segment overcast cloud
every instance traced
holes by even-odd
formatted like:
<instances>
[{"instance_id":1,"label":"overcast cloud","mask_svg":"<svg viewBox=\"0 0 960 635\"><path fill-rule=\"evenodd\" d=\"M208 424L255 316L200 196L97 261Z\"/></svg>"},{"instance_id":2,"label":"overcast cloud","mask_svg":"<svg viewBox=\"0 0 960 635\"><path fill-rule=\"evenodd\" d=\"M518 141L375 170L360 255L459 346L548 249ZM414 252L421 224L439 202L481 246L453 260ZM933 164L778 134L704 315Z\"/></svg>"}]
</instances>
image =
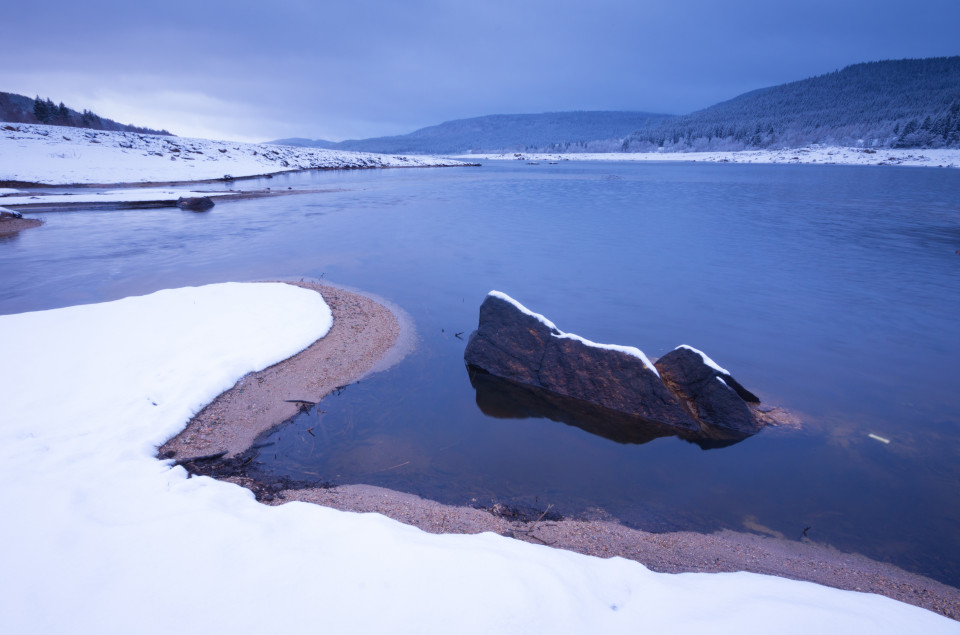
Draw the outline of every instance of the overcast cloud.
<instances>
[{"instance_id":1,"label":"overcast cloud","mask_svg":"<svg viewBox=\"0 0 960 635\"><path fill-rule=\"evenodd\" d=\"M40 10L23 2L4 9L0 30L0 90L50 98L127 123L167 129L180 135L251 140L296 136L337 140L403 133L451 119L489 114L575 110L638 110L682 114L753 89L822 74L865 60L960 55L960 2L953 0L894 2L884 0L767 2L686 0L656 2L536 0L460 2L434 0L323 2L280 0L272 2L213 2L170 0L158 4L91 0L81 3L50 0Z\"/></svg>"}]
</instances>

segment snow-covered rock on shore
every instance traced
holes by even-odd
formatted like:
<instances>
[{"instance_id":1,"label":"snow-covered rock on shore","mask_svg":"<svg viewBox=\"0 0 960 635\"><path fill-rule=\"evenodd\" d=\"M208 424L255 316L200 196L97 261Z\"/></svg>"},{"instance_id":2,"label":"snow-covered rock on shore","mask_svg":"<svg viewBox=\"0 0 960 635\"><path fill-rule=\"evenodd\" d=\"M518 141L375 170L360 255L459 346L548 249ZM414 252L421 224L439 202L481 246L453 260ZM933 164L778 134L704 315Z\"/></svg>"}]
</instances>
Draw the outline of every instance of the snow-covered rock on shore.
<instances>
[{"instance_id":1,"label":"snow-covered rock on shore","mask_svg":"<svg viewBox=\"0 0 960 635\"><path fill-rule=\"evenodd\" d=\"M349 169L353 168L450 166L463 165L460 161L422 156L396 156L284 146L208 140L30 124L0 123L0 181L46 184L165 183L242 177L302 169Z\"/></svg>"}]
</instances>

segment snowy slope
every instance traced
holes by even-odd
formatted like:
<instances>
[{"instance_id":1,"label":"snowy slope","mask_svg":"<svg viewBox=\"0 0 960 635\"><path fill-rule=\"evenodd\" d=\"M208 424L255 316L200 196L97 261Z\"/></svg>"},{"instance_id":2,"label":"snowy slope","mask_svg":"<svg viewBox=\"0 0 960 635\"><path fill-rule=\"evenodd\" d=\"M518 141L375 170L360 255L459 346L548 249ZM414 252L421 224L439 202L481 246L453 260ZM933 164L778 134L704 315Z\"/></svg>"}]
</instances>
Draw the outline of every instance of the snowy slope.
<instances>
[{"instance_id":1,"label":"snowy slope","mask_svg":"<svg viewBox=\"0 0 960 635\"><path fill-rule=\"evenodd\" d=\"M239 177L310 168L412 167L463 165L457 161L421 156L395 156L283 146L238 143L121 132L110 132L43 125L0 123L0 180L48 184L167 182L219 179L227 175Z\"/></svg>"},{"instance_id":2,"label":"snowy slope","mask_svg":"<svg viewBox=\"0 0 960 635\"><path fill-rule=\"evenodd\" d=\"M0 584L0 631L7 633L380 633L542 632L547 633L745 633L958 633L960 625L930 612L881 597L752 574L654 574L633 561L597 559L492 535L431 535L376 515L351 514L299 502L273 507L258 504L248 490L204 477L188 478L184 470L153 458L156 445L184 426L191 414L246 372L276 362L324 334L330 325L329 310L316 293L280 284L227 284L167 291L113 302L0 317L0 506L4 511L0 541L5 546Z\"/></svg>"}]
</instances>

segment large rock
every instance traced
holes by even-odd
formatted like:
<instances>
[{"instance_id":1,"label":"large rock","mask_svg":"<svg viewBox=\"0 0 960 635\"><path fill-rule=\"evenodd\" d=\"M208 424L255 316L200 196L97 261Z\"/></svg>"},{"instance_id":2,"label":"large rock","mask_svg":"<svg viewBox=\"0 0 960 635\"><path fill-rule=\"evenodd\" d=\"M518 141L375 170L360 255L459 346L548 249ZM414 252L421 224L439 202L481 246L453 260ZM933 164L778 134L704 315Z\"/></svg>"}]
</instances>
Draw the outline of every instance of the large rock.
<instances>
[{"instance_id":1,"label":"large rock","mask_svg":"<svg viewBox=\"0 0 960 635\"><path fill-rule=\"evenodd\" d=\"M747 390L724 369L700 351L684 344L657 360L655 365L665 383L673 393L687 402L694 416L703 424L743 433L756 433L763 425L747 403L759 403L760 399Z\"/></svg>"},{"instance_id":2,"label":"large rock","mask_svg":"<svg viewBox=\"0 0 960 635\"><path fill-rule=\"evenodd\" d=\"M640 350L631 347L597 344L560 330L543 316L530 311L508 296L492 291L481 305L478 329L471 334L464 356L473 381L476 370L513 382L538 389L534 392L510 389L515 402L536 403L536 408L552 414L546 416L587 429L603 430L597 434L625 442L641 442L640 438L662 436L664 432L655 426L670 426L678 435L695 442L726 443L745 438L775 419L758 407L759 399L702 352L682 345L652 365ZM612 426L656 425L641 435L636 429L624 435L611 432L609 425L597 426L597 420L607 420ZM581 403L554 399L543 391L577 400ZM562 409L569 410L573 418L557 414ZM488 393L484 398L485 404L496 403ZM589 405L603 410L589 415ZM610 412L625 414L627 418L611 417Z\"/></svg>"},{"instance_id":3,"label":"large rock","mask_svg":"<svg viewBox=\"0 0 960 635\"><path fill-rule=\"evenodd\" d=\"M599 345L561 331L549 320L528 310L507 296L493 291L481 305L478 329L470 337L464 356L467 365L506 379L595 404L611 410L689 430L698 430L699 426L683 404L665 386L654 367L637 348Z\"/></svg>"},{"instance_id":4,"label":"large rock","mask_svg":"<svg viewBox=\"0 0 960 635\"><path fill-rule=\"evenodd\" d=\"M183 210L202 212L211 209L215 204L211 197L180 197L177 201L176 206Z\"/></svg>"}]
</instances>

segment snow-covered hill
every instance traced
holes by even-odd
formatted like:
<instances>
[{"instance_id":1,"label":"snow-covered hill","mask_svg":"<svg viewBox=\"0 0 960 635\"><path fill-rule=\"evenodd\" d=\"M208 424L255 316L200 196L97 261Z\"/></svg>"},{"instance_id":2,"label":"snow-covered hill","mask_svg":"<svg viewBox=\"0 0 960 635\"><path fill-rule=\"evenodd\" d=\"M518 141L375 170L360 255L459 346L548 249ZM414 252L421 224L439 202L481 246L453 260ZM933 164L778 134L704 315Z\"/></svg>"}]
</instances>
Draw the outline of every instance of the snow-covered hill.
<instances>
[{"instance_id":1,"label":"snow-covered hill","mask_svg":"<svg viewBox=\"0 0 960 635\"><path fill-rule=\"evenodd\" d=\"M302 169L339 169L389 167L419 167L464 165L459 161L423 156L396 156L284 146L205 140L122 132L112 132L44 125L0 123L0 182L13 182L47 184L87 184L184 182L250 176Z\"/></svg>"}]
</instances>

